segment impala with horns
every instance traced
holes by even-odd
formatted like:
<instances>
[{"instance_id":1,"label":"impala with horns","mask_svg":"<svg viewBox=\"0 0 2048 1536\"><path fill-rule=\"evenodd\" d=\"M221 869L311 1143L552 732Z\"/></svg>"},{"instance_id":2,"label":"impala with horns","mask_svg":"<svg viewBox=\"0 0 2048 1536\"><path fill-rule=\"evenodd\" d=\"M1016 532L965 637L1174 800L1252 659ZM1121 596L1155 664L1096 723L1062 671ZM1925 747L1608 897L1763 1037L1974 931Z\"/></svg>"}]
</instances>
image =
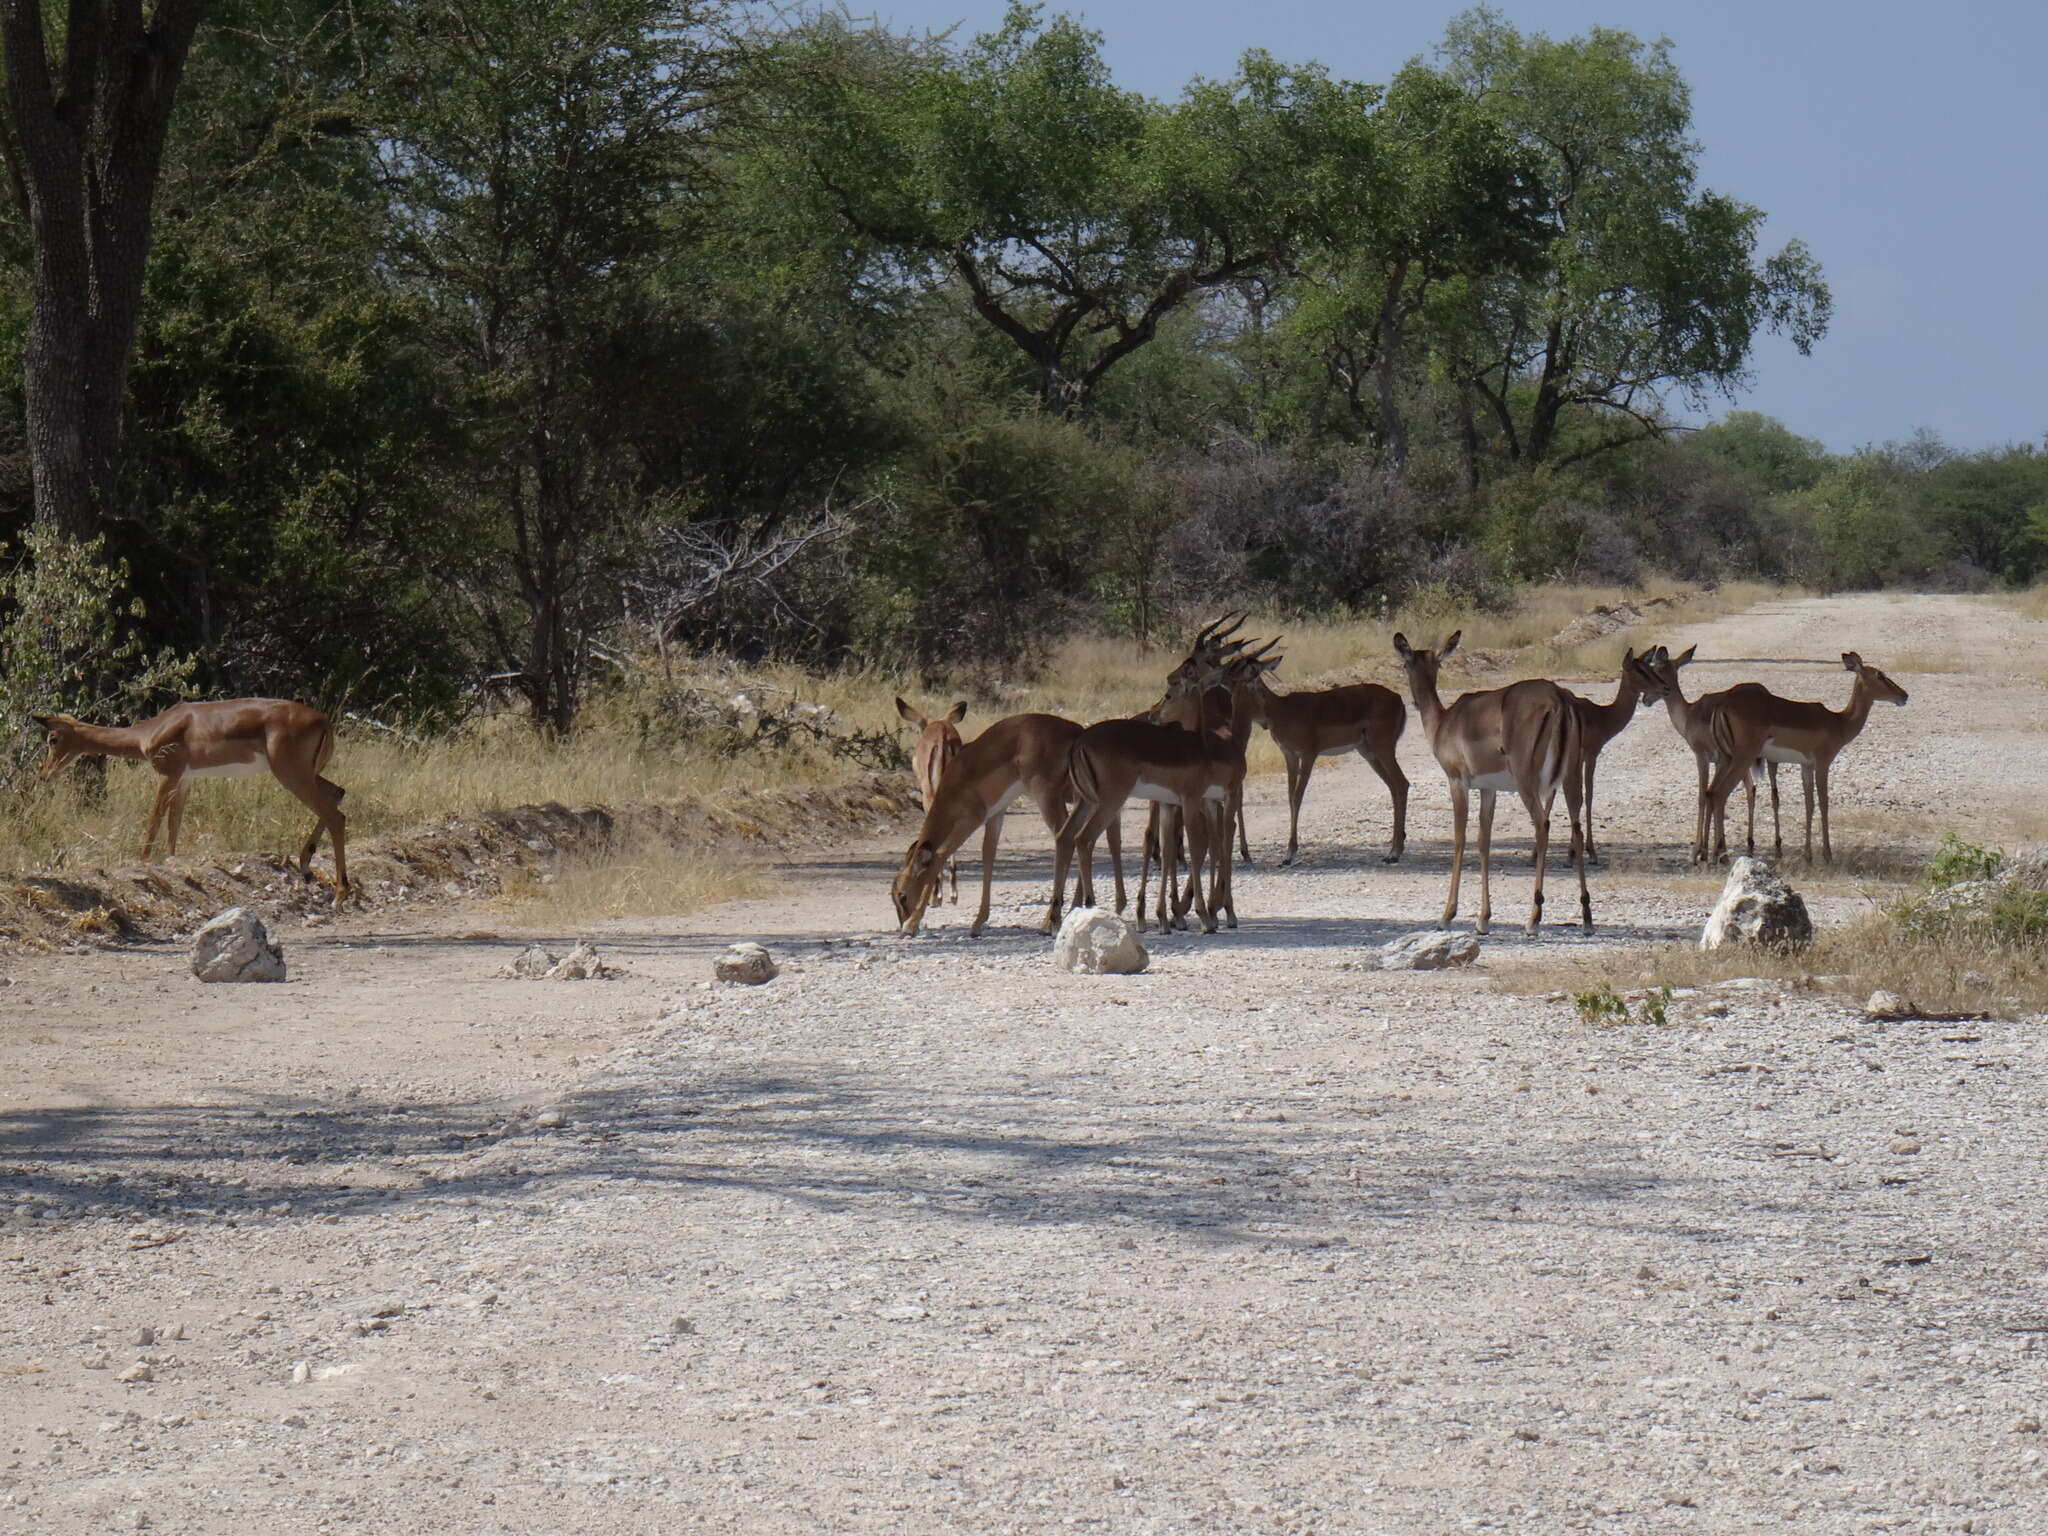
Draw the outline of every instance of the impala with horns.
<instances>
[{"instance_id":1,"label":"impala with horns","mask_svg":"<svg viewBox=\"0 0 2048 1536\"><path fill-rule=\"evenodd\" d=\"M47 734L48 754L39 775L46 781L82 757L107 756L146 761L157 776L156 792L147 819L142 858L148 860L160 825L168 814L168 853L175 856L191 779L204 777L270 774L315 814L316 823L300 850L300 874L311 879L311 861L324 830L333 845L336 898L349 894L345 848L346 820L339 807L346 791L321 776L334 748L334 732L325 714L304 704L274 698L180 703L130 727L92 725L65 714L37 715L32 719Z\"/></svg>"},{"instance_id":2,"label":"impala with horns","mask_svg":"<svg viewBox=\"0 0 2048 1536\"><path fill-rule=\"evenodd\" d=\"M1070 759L1075 805L1059 835L1056 850L1053 903L1043 928L1050 933L1057 924L1068 867L1081 854L1077 904L1090 903L1092 847L1105 830L1114 829L1124 804L1133 797L1182 808L1188 838L1191 897L1204 932L1216 932L1216 892L1228 893L1229 811L1245 769L1243 737L1228 729L1191 731L1141 720L1112 720L1089 727L1075 743ZM1213 672L1192 668L1177 676L1177 686L1207 687L1216 679L1238 687L1254 672L1277 665L1280 659L1249 655L1235 656ZM1212 883L1203 885L1204 867L1213 860L1220 861Z\"/></svg>"},{"instance_id":3,"label":"impala with horns","mask_svg":"<svg viewBox=\"0 0 2048 1536\"><path fill-rule=\"evenodd\" d=\"M1400 632L1392 643L1404 666L1417 712L1436 758L1448 778L1455 826L1449 888L1441 922L1447 926L1456 916L1467 835L1470 791L1481 792L1479 829L1482 896L1476 932L1486 934L1490 926L1490 853L1496 794L1503 789L1518 793L1532 821L1535 834L1534 896L1527 932L1537 933L1542 915L1551 808L1561 788L1571 829L1571 853L1578 879L1582 926L1593 927L1580 820L1583 773L1583 723L1566 690L1548 680L1528 680L1497 689L1468 692L1446 707L1437 695L1440 662L1455 651L1462 632L1453 632L1436 651L1413 649Z\"/></svg>"},{"instance_id":4,"label":"impala with horns","mask_svg":"<svg viewBox=\"0 0 2048 1536\"><path fill-rule=\"evenodd\" d=\"M1768 691L1753 681L1687 701L1677 673L1695 660L1695 646L1675 658L1661 645L1634 657L1627 665L1648 700L1662 700L1674 730L1695 756L1696 772L1695 823L1690 852L1695 863L1708 860L1710 839L1709 792L1717 764L1713 720L1718 710L1729 700L1747 694L1765 695ZM1754 757L1743 767L1742 780L1747 795L1748 823L1747 852L1755 854L1756 783L1763 764ZM1774 824L1778 818L1777 786L1774 774L1771 782ZM1782 832L1776 841L1782 855Z\"/></svg>"},{"instance_id":5,"label":"impala with horns","mask_svg":"<svg viewBox=\"0 0 2048 1536\"><path fill-rule=\"evenodd\" d=\"M1215 725L1229 716L1234 708L1229 691L1215 684L1199 690L1188 687L1192 670L1213 671L1224 660L1243 651L1249 642L1235 637L1247 615L1240 611L1224 615L1197 634L1185 659L1168 675L1165 695L1150 710L1137 717L1194 731ZM1181 892L1168 893L1172 880L1164 871L1171 860L1184 863L1185 830L1180 808L1152 803L1142 845L1139 902L1142 910L1151 866L1156 862L1162 867L1161 928L1166 928L1170 906L1184 916L1188 906ZM1249 853L1241 795L1235 813L1240 843L1248 860Z\"/></svg>"},{"instance_id":6,"label":"impala with horns","mask_svg":"<svg viewBox=\"0 0 2048 1536\"><path fill-rule=\"evenodd\" d=\"M1029 795L1055 837L1066 822L1068 801L1068 754L1083 727L1058 716L1032 713L1005 717L964 745L944 773L892 885L892 899L902 933L916 933L935 894L944 865L976 829L983 830L981 898L969 935L979 936L989 921L993 868L1004 812L1020 796ZM1112 852L1120 852L1118 831L1111 828Z\"/></svg>"},{"instance_id":7,"label":"impala with horns","mask_svg":"<svg viewBox=\"0 0 2048 1536\"><path fill-rule=\"evenodd\" d=\"M899 697L895 701L896 709L904 721L917 729L919 734L912 751L912 765L923 805L928 809L934 803L938 787L947 768L962 749L962 738L957 728L968 708L965 701L957 702L942 718L929 719ZM948 858L946 868L953 904L959 903L957 858ZM935 892L933 902L943 901Z\"/></svg>"},{"instance_id":8,"label":"impala with horns","mask_svg":"<svg viewBox=\"0 0 2048 1536\"><path fill-rule=\"evenodd\" d=\"M1854 679L1845 709L1835 711L1820 703L1785 699L1753 683L1696 701L1693 713L1712 700L1707 724L1714 761L1713 776L1706 789L1701 816L1712 821L1715 860L1726 858L1726 803L1736 783L1752 775L1756 765L1796 764L1801 771L1805 813L1805 857L1812 860L1814 811L1819 808L1823 859L1831 862L1829 777L1834 759L1863 731L1874 703L1908 704L1909 694L1880 669L1865 664L1857 652L1845 652L1839 659ZM1676 669L1693 658L1690 649L1679 659L1663 653L1647 668L1667 697L1677 695Z\"/></svg>"}]
</instances>

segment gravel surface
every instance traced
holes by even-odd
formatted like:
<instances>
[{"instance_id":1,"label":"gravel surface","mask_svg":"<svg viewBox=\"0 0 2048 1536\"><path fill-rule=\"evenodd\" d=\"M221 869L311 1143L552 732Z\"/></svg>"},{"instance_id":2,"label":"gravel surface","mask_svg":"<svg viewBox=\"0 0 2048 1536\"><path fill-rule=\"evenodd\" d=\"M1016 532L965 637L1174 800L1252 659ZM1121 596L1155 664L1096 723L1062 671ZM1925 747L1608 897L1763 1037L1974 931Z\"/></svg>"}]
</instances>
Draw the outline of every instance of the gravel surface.
<instances>
[{"instance_id":1,"label":"gravel surface","mask_svg":"<svg viewBox=\"0 0 2048 1536\"><path fill-rule=\"evenodd\" d=\"M491 911L281 930L293 979L283 986L203 987L170 946L11 961L0 1017L0 1531L1021 1532L2048 1532L2048 1302L2041 1023L1872 1022L1823 995L1741 983L1679 999L1666 1026L1585 1027L1566 1004L1501 989L1529 964L1633 982L1642 946L1696 933L1719 884L1686 868L1692 761L1655 710L1603 760L1599 818L1614 864L1594 877L1599 933L1523 937L1529 831L1503 806L1494 934L1465 971L1378 972L1377 946L1435 920L1448 864L1443 782L1413 724L1402 749L1414 787L1409 859L1384 869L1385 793L1362 763L1325 765L1309 795L1301 866L1274 868L1286 821L1276 780L1254 781L1254 867L1237 879L1243 928L1214 937L1148 935L1153 969L1132 978L1058 973L1036 928L1049 859L1033 814L1010 819L992 936L969 942L951 906L915 941L883 934L895 846L853 846L793 867L783 894L677 920L606 924L594 935L618 982L520 982L495 975L531 938ZM1785 694L1843 700L1838 650L1856 648L1913 690L1911 706L1878 714L1837 773L1838 845L1869 861L1927 847L1944 826L1995 839L2041 795L2048 696L2034 682L1895 670L1892 651L2048 659L2048 631L1976 600L1862 598L1783 603L1660 639L1757 661L1688 675L1694 691L1753 674ZM741 937L767 942L784 973L762 988L711 985L711 959ZM1788 869L1823 924L1868 901L1857 879L1815 876Z\"/></svg>"}]
</instances>

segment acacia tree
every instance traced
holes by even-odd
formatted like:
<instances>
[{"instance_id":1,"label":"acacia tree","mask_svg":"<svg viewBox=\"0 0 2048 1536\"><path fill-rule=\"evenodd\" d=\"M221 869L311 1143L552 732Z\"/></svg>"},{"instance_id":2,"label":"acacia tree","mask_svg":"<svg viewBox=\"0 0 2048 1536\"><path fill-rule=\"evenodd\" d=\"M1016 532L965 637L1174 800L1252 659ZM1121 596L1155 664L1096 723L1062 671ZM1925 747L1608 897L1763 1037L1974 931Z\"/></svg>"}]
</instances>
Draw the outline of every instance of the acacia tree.
<instances>
[{"instance_id":1,"label":"acacia tree","mask_svg":"<svg viewBox=\"0 0 2048 1536\"><path fill-rule=\"evenodd\" d=\"M70 0L56 57L45 29L45 0L0 0L0 53L4 53L6 94L0 141L14 203L29 222L33 272L30 321L24 354L26 425L37 521L74 539L87 539L113 511L127 380L150 243L152 212L168 128L188 50L206 9L205 0L159 0L146 11L140 0Z\"/></svg>"},{"instance_id":2,"label":"acacia tree","mask_svg":"<svg viewBox=\"0 0 2048 1536\"><path fill-rule=\"evenodd\" d=\"M1376 170L1368 138L1373 91L1250 53L1233 81L1194 83L1178 103L1163 106L1112 84L1096 35L1064 15L1043 23L1036 7L1017 4L999 29L960 51L821 22L779 49L767 74L751 173L787 198L794 193L854 245L853 287L904 292L957 284L977 316L1023 355L1041 403L1066 416L1083 411L1108 371L1154 339L1163 320L1197 298L1272 268L1311 219L1358 214Z\"/></svg>"},{"instance_id":3,"label":"acacia tree","mask_svg":"<svg viewBox=\"0 0 2048 1536\"><path fill-rule=\"evenodd\" d=\"M1501 272L1448 287L1437 313L1440 356L1496 426L1509 458L1520 463L1570 462L1661 431L1660 396L1674 390L1699 409L1712 393L1732 394L1743 382L1758 331L1787 334L1803 354L1826 332L1832 302L1816 261L1797 239L1766 260L1755 259L1763 210L1697 186L1689 95L1665 41L1647 45L1626 32L1600 28L1566 42L1523 36L1490 10L1479 8L1453 22L1441 51L1445 73L1532 151L1547 252L1535 276ZM1559 431L1574 411L1601 418L1591 436L1565 445Z\"/></svg>"},{"instance_id":4,"label":"acacia tree","mask_svg":"<svg viewBox=\"0 0 2048 1536\"><path fill-rule=\"evenodd\" d=\"M591 667L593 637L618 618L632 525L651 505L628 440L637 396L660 397L660 369L684 361L651 355L646 342L667 329L651 276L666 247L664 215L686 184L707 88L724 68L708 33L715 11L688 0L430 0L403 11L393 38L390 119L382 147L398 228L392 258L404 281L428 305L430 330L462 375L460 410L473 434L478 473L450 485L450 498L475 528L472 557L459 582L509 682L525 698L536 725L563 732L571 726Z\"/></svg>"}]
</instances>

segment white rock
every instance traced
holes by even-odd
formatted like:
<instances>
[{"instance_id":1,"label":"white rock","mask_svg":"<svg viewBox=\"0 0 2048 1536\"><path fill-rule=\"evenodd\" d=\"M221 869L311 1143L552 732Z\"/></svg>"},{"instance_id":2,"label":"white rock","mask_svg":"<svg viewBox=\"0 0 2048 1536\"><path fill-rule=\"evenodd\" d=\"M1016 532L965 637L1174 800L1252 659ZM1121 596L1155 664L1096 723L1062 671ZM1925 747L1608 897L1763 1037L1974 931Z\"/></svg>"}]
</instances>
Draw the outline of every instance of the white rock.
<instances>
[{"instance_id":1,"label":"white rock","mask_svg":"<svg viewBox=\"0 0 2048 1536\"><path fill-rule=\"evenodd\" d=\"M135 1383L153 1380L153 1372L151 1366L144 1362L138 1362L119 1373L117 1379L124 1383Z\"/></svg>"},{"instance_id":2,"label":"white rock","mask_svg":"<svg viewBox=\"0 0 2048 1536\"><path fill-rule=\"evenodd\" d=\"M615 979L623 973L605 964L593 946L586 942L579 942L569 953L546 970L544 980L571 980Z\"/></svg>"},{"instance_id":3,"label":"white rock","mask_svg":"<svg viewBox=\"0 0 2048 1536\"><path fill-rule=\"evenodd\" d=\"M1479 941L1474 935L1446 930L1430 930L1408 935L1382 946L1379 952L1379 967L1386 970L1428 970L1466 966L1474 963L1480 951Z\"/></svg>"},{"instance_id":4,"label":"white rock","mask_svg":"<svg viewBox=\"0 0 2048 1536\"><path fill-rule=\"evenodd\" d=\"M1918 1012L1912 1002L1900 994L1888 989L1878 988L1870 994L1864 1005L1864 1016L1873 1020L1904 1020L1918 1017Z\"/></svg>"},{"instance_id":5,"label":"white rock","mask_svg":"<svg viewBox=\"0 0 2048 1536\"><path fill-rule=\"evenodd\" d=\"M543 979L558 962L558 957L536 943L525 949L516 958L497 973L501 977L512 979Z\"/></svg>"},{"instance_id":6,"label":"white rock","mask_svg":"<svg viewBox=\"0 0 2048 1536\"><path fill-rule=\"evenodd\" d=\"M193 935L192 973L203 982L280 982L286 980L286 968L280 947L272 939L262 922L243 907L228 908L206 923Z\"/></svg>"},{"instance_id":7,"label":"white rock","mask_svg":"<svg viewBox=\"0 0 2048 1536\"><path fill-rule=\"evenodd\" d=\"M1703 950L1717 949L1732 943L1751 943L1784 948L1802 946L1812 939L1813 927L1803 901L1766 860L1740 856L1733 861L1722 894L1701 935L1700 946Z\"/></svg>"},{"instance_id":8,"label":"white rock","mask_svg":"<svg viewBox=\"0 0 2048 1536\"><path fill-rule=\"evenodd\" d=\"M1150 959L1132 924L1118 914L1101 908L1077 907L1069 912L1058 931L1053 952L1054 963L1068 971L1095 974L1133 974L1145 971Z\"/></svg>"},{"instance_id":9,"label":"white rock","mask_svg":"<svg viewBox=\"0 0 2048 1536\"><path fill-rule=\"evenodd\" d=\"M719 981L760 986L780 975L779 967L765 947L755 942L740 942L732 945L714 961L714 978Z\"/></svg>"}]
</instances>

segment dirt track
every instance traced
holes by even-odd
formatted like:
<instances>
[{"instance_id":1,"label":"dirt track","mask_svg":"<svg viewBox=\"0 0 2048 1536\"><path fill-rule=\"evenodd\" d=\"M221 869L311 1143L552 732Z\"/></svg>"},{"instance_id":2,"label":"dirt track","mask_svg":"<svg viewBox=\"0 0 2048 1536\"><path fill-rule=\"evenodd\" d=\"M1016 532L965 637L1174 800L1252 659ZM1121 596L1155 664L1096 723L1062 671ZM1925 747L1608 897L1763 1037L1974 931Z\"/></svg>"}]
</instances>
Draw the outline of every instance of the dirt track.
<instances>
[{"instance_id":1,"label":"dirt track","mask_svg":"<svg viewBox=\"0 0 2048 1536\"><path fill-rule=\"evenodd\" d=\"M1412 976L1367 970L1377 944L1435 918L1447 864L1443 784L1413 723L1401 754L1414 784L1408 860L1384 869L1385 794L1361 762L1321 769L1304 820L1305 863L1272 868L1286 825L1277 780L1254 781L1254 868L1239 874L1240 931L1160 940L1142 978L1058 975L1034 931L1049 861L1035 815L1010 818L994 936L970 943L951 917L914 942L884 934L894 840L817 857L775 898L598 934L630 980L565 986L493 978L522 941L493 913L439 914L434 929L286 928L292 984L201 988L170 946L16 963L0 1002L0 1531L1047 1531L2040 1531L2048 1528L2048 1282L2041 1024L1874 1024L1820 997L1738 989L1678 1009L1673 1027L1590 1031L1563 1006L1496 990L1503 970L1573 958L1627 985L1628 947L1695 930L1716 884L1684 869L1692 764L1659 712L1646 712L1602 760L1596 937L1521 938L1528 830L1504 807L1495 930L1474 973ZM1842 701L1844 648L1894 671L1913 703L1878 713L1837 774L1837 840L1875 867L1955 829L1995 841L2042 797L2048 694L2031 681L1893 669L1896 652L2048 662L2048 628L1970 600L1858 598L1781 604L1660 639L1760 661L1688 674L1693 690L1753 675L1786 694ZM707 958L732 937L763 938L790 966L765 990L712 990ZM1849 880L1816 894L1816 916L1838 919L1863 899Z\"/></svg>"}]
</instances>

